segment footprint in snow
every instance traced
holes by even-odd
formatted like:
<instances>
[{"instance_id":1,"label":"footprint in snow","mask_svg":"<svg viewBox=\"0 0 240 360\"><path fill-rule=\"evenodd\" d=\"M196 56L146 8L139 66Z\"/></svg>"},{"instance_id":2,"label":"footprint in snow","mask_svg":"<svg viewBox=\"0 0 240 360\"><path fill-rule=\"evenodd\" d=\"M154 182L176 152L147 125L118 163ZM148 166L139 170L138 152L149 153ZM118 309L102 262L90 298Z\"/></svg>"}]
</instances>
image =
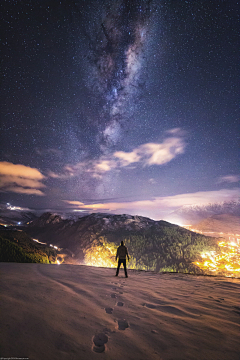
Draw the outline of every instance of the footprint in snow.
<instances>
[{"instance_id":1,"label":"footprint in snow","mask_svg":"<svg viewBox=\"0 0 240 360\"><path fill-rule=\"evenodd\" d=\"M120 293L118 294L122 294L124 293L118 290L120 289L116 287L112 287L112 290L117 291Z\"/></svg>"},{"instance_id":2,"label":"footprint in snow","mask_svg":"<svg viewBox=\"0 0 240 360\"><path fill-rule=\"evenodd\" d=\"M105 312L108 314L112 314L113 310L113 308L112 308L108 307L110 308L105 308Z\"/></svg>"},{"instance_id":3,"label":"footprint in snow","mask_svg":"<svg viewBox=\"0 0 240 360\"><path fill-rule=\"evenodd\" d=\"M111 296L111 298L116 298L118 296L114 293L112 293Z\"/></svg>"},{"instance_id":4,"label":"footprint in snow","mask_svg":"<svg viewBox=\"0 0 240 360\"><path fill-rule=\"evenodd\" d=\"M124 303L122 302L117 302L117 306L121 306L120 307L124 305Z\"/></svg>"},{"instance_id":5,"label":"footprint in snow","mask_svg":"<svg viewBox=\"0 0 240 360\"><path fill-rule=\"evenodd\" d=\"M240 306L234 306L234 310L233 311L239 315L240 315Z\"/></svg>"},{"instance_id":6,"label":"footprint in snow","mask_svg":"<svg viewBox=\"0 0 240 360\"><path fill-rule=\"evenodd\" d=\"M143 304L143 306L144 306L151 309L155 309L157 307L155 305L147 303Z\"/></svg>"},{"instance_id":7,"label":"footprint in snow","mask_svg":"<svg viewBox=\"0 0 240 360\"><path fill-rule=\"evenodd\" d=\"M128 322L124 319L120 319L119 321L118 319L118 329L120 330L124 330L129 327L129 326Z\"/></svg>"},{"instance_id":8,"label":"footprint in snow","mask_svg":"<svg viewBox=\"0 0 240 360\"><path fill-rule=\"evenodd\" d=\"M105 345L108 341L108 336L106 334L102 333L97 333L93 338L93 351L98 352L96 353L101 353L105 351Z\"/></svg>"}]
</instances>

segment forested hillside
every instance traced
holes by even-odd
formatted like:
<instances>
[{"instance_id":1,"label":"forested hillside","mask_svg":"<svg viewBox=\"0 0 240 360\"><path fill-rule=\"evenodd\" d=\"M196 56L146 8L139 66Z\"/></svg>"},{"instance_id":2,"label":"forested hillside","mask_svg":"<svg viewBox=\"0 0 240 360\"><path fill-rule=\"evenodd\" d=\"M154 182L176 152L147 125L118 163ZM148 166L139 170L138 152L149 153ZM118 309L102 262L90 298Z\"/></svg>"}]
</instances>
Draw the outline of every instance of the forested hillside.
<instances>
[{"instance_id":1,"label":"forested hillside","mask_svg":"<svg viewBox=\"0 0 240 360\"><path fill-rule=\"evenodd\" d=\"M45 245L43 245L33 241L25 232L14 230L0 230L0 262L19 262L42 263L56 263L57 259L57 255L56 250Z\"/></svg>"},{"instance_id":2,"label":"forested hillside","mask_svg":"<svg viewBox=\"0 0 240 360\"><path fill-rule=\"evenodd\" d=\"M227 242L222 238L205 236L164 221L155 221L151 219L139 216L124 215L115 215L96 213L74 219L63 219L57 214L46 213L21 229L26 231L4 230L0 231L1 243L1 261L40 262L48 263L83 264L102 267L116 267L117 263L115 259L117 248L122 240L127 247L130 257L128 268L142 270L160 272L180 272L184 273L218 275L240 277L239 260L240 262L239 247L237 243ZM25 232L26 232L32 237L27 236Z\"/></svg>"},{"instance_id":3,"label":"forested hillside","mask_svg":"<svg viewBox=\"0 0 240 360\"><path fill-rule=\"evenodd\" d=\"M85 255L85 262L90 265L101 266L108 266L112 267L116 266L115 255L121 240L123 240L129 251L130 259L128 267L134 269L147 270L159 272L182 272L198 274L208 273L192 263L201 260L201 253L213 251L220 252L217 239L204 236L189 232L182 231L179 227L162 226L161 230L149 231L144 234L133 232L131 234L117 233L117 239L114 239L114 232L109 232L91 239L83 251Z\"/></svg>"},{"instance_id":4,"label":"forested hillside","mask_svg":"<svg viewBox=\"0 0 240 360\"><path fill-rule=\"evenodd\" d=\"M64 219L57 215L46 213L39 218L32 222L26 230L31 236L35 237L44 242L51 242L59 247L63 248L64 253L67 249L72 252L72 257L65 258L65 263L85 264L99 266L115 267L116 263L115 256L117 248L123 240L128 248L130 257L129 268L155 271L157 272L168 271L178 271L198 274L209 273L208 269L201 268L195 264L202 261L201 254L213 252L216 254L221 252L221 248L218 245L219 239L198 234L173 224L163 221L155 221L145 217L125 215L95 214L88 215L80 218L75 221Z\"/></svg>"}]
</instances>

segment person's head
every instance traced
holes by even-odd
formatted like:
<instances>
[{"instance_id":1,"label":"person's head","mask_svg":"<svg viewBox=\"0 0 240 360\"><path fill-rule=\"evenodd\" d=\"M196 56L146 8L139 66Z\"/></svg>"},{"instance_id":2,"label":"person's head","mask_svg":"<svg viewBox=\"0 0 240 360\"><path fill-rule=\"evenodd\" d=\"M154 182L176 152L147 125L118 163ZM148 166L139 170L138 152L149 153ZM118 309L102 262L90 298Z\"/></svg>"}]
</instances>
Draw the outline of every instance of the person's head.
<instances>
[{"instance_id":1,"label":"person's head","mask_svg":"<svg viewBox=\"0 0 240 360\"><path fill-rule=\"evenodd\" d=\"M121 246L124 246L124 244L122 240L121 242Z\"/></svg>"}]
</instances>

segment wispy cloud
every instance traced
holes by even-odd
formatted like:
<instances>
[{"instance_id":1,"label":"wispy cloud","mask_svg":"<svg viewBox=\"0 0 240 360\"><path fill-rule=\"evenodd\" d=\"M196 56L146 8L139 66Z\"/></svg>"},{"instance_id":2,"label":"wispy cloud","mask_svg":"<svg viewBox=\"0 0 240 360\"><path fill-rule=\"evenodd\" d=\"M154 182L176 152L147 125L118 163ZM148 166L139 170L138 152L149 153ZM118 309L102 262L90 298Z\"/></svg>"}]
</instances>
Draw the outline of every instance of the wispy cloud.
<instances>
[{"instance_id":1,"label":"wispy cloud","mask_svg":"<svg viewBox=\"0 0 240 360\"><path fill-rule=\"evenodd\" d=\"M62 174L58 174L51 171L47 174L51 177L54 178L64 179L68 179L75 176L83 175L88 178L89 178L89 176L93 178L97 178L101 179L103 174L107 172L116 168L116 163L109 158L109 159L103 158L101 158L97 160L93 160L83 161L78 163L74 165L67 165L63 168L63 172Z\"/></svg>"},{"instance_id":2,"label":"wispy cloud","mask_svg":"<svg viewBox=\"0 0 240 360\"><path fill-rule=\"evenodd\" d=\"M85 204L79 201L73 201L65 200L65 203L73 206L77 209L92 211L107 211L118 213L128 213L151 217L154 219L163 219L165 214L169 214L173 211L182 206L201 205L205 205L227 201L231 201L240 197L240 189L223 189L216 191L207 191L163 197L157 197L152 199L128 202L116 202L88 204Z\"/></svg>"},{"instance_id":3,"label":"wispy cloud","mask_svg":"<svg viewBox=\"0 0 240 360\"><path fill-rule=\"evenodd\" d=\"M120 159L120 167L127 166L133 163L139 163L143 166L160 165L166 164L172 160L178 155L183 153L186 145L183 139L179 137L170 137L166 139L161 143L147 143L140 146L129 153L121 151L114 153L114 157Z\"/></svg>"},{"instance_id":4,"label":"wispy cloud","mask_svg":"<svg viewBox=\"0 0 240 360\"><path fill-rule=\"evenodd\" d=\"M218 178L217 183L238 183L240 180L240 175L225 175L227 176L222 176Z\"/></svg>"},{"instance_id":5,"label":"wispy cloud","mask_svg":"<svg viewBox=\"0 0 240 360\"><path fill-rule=\"evenodd\" d=\"M139 162L140 158L141 157L137 154L136 149L131 152L118 151L114 153L114 157L119 159L120 161L120 166L128 166L130 164Z\"/></svg>"},{"instance_id":6,"label":"wispy cloud","mask_svg":"<svg viewBox=\"0 0 240 360\"><path fill-rule=\"evenodd\" d=\"M46 178L38 169L23 165L19 164L15 164L8 162L0 162L0 187L2 191L12 192L24 194L29 194L43 196L44 194L40 189L46 186L41 182Z\"/></svg>"},{"instance_id":7,"label":"wispy cloud","mask_svg":"<svg viewBox=\"0 0 240 360\"><path fill-rule=\"evenodd\" d=\"M12 192L20 194L35 195L42 196L46 195L40 190L31 188L26 188L15 186L11 187L9 187L6 189L8 192Z\"/></svg>"},{"instance_id":8,"label":"wispy cloud","mask_svg":"<svg viewBox=\"0 0 240 360\"><path fill-rule=\"evenodd\" d=\"M64 172L60 174L49 170L48 172L48 176L55 179L61 179L66 180L75 175L74 174L72 171L67 171L69 170L64 169Z\"/></svg>"},{"instance_id":9,"label":"wispy cloud","mask_svg":"<svg viewBox=\"0 0 240 360\"><path fill-rule=\"evenodd\" d=\"M62 156L63 152L61 150L53 148L44 149L40 148L36 148L34 149L37 154L41 156L47 156L45 155L50 156L52 155L57 156Z\"/></svg>"},{"instance_id":10,"label":"wispy cloud","mask_svg":"<svg viewBox=\"0 0 240 360\"><path fill-rule=\"evenodd\" d=\"M49 176L55 178L60 178L64 179L73 176L77 176L82 173L88 174L94 178L101 178L103 174L113 170L118 170L126 167L130 168L138 167L142 167L142 168L154 165L161 166L171 161L179 155L184 153L186 145L184 136L186 135L184 131L178 128L174 128L166 132L167 136L161 143L149 143L143 144L129 152L121 151L117 151L106 156L102 156L96 160L83 161L73 165L67 165L63 170L63 174L57 174L49 171Z\"/></svg>"}]
</instances>

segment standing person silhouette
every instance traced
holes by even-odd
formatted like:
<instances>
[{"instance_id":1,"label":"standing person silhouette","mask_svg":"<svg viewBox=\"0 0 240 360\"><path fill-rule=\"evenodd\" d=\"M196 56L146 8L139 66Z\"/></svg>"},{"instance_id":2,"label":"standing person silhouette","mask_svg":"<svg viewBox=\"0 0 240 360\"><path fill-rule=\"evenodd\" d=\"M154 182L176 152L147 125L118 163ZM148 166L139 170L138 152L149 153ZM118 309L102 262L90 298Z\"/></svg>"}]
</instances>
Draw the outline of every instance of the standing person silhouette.
<instances>
[{"instance_id":1,"label":"standing person silhouette","mask_svg":"<svg viewBox=\"0 0 240 360\"><path fill-rule=\"evenodd\" d=\"M116 271L116 276L118 276L119 271L121 264L123 264L125 273L125 277L127 278L128 277L127 273L126 264L126 256L128 257L128 261L129 261L129 257L127 248L124 245L123 241L121 241L121 246L118 247L116 255L116 261L118 257L119 258L118 262L117 273Z\"/></svg>"}]
</instances>

